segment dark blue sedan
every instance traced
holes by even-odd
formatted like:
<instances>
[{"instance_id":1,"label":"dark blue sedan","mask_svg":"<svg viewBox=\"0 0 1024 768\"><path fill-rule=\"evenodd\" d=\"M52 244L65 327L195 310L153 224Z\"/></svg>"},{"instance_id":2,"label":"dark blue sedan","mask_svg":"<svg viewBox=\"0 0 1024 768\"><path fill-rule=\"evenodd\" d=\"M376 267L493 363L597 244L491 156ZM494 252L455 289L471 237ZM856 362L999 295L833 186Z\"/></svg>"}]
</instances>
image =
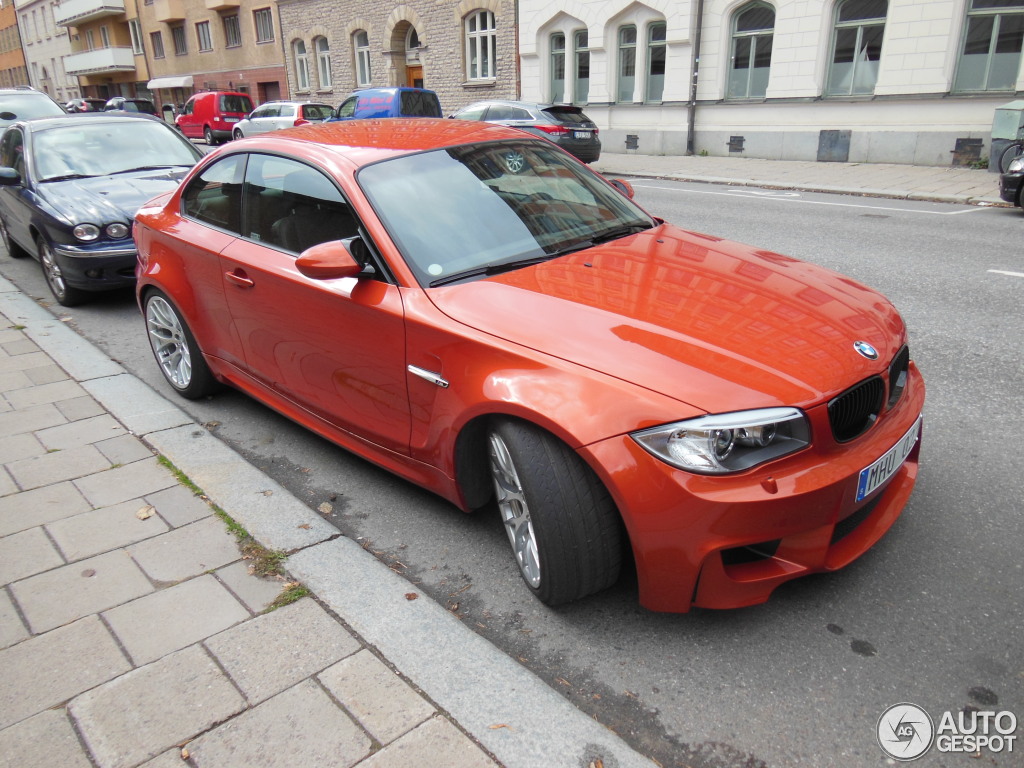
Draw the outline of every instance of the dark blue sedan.
<instances>
[{"instance_id":1,"label":"dark blue sedan","mask_svg":"<svg viewBox=\"0 0 1024 768\"><path fill-rule=\"evenodd\" d=\"M86 300L92 293L134 284L136 251L132 236L133 217L143 203L174 188L202 153L165 122L149 117L91 113L22 121L10 125L0 138L0 237L12 258L30 254L39 260L50 289L60 305L71 306Z\"/></svg>"}]
</instances>

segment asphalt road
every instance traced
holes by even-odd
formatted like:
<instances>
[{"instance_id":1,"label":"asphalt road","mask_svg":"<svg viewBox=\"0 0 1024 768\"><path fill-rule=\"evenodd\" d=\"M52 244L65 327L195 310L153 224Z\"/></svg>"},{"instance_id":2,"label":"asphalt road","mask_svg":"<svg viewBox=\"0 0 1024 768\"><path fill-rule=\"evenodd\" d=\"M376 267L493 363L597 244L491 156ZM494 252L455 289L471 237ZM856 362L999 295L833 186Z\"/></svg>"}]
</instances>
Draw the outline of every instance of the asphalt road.
<instances>
[{"instance_id":1,"label":"asphalt road","mask_svg":"<svg viewBox=\"0 0 1024 768\"><path fill-rule=\"evenodd\" d=\"M1024 471L1019 438L1024 432L1024 311L1023 216L1021 211L635 180L638 201L653 213L690 229L741 240L837 269L886 293L903 313L911 334L911 350L928 383L921 477L907 510L889 534L867 555L841 572L785 584L763 607L659 616L637 606L635 582L626 577L616 588L569 607L551 610L536 602L522 585L496 514L465 516L444 502L336 448L233 391L196 403L178 400L195 418L313 507L330 504L328 518L576 704L665 766L719 767L872 766L886 764L875 740L875 725L884 708L902 701L920 704L937 719L947 709L1011 710L1024 722L1023 525ZM72 310L54 307L58 315L151 386L173 398L157 372L132 295L120 293ZM50 301L37 263L0 257L0 271L31 296ZM918 766L1024 766L1024 744L1013 753L975 758L929 753ZM445 665L444 649L424 648Z\"/></svg>"}]
</instances>

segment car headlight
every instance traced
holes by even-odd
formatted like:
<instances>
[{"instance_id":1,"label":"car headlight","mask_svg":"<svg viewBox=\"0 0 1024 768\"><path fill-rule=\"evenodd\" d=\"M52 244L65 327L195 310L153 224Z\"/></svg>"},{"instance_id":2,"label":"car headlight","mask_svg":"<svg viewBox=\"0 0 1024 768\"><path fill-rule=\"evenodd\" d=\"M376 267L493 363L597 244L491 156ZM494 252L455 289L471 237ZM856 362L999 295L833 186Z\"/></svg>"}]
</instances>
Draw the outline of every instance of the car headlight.
<instances>
[{"instance_id":1,"label":"car headlight","mask_svg":"<svg viewBox=\"0 0 1024 768\"><path fill-rule=\"evenodd\" d=\"M796 408L771 408L758 410L706 416L647 429L632 433L631 437L646 450L656 457L677 468L701 474L722 474L742 471L799 450L810 444L810 431L806 416Z\"/></svg>"},{"instance_id":2,"label":"car headlight","mask_svg":"<svg viewBox=\"0 0 1024 768\"><path fill-rule=\"evenodd\" d=\"M120 239L126 237L129 233L129 229L127 225L119 222L115 222L107 226L105 230L108 237L112 239Z\"/></svg>"},{"instance_id":3,"label":"car headlight","mask_svg":"<svg viewBox=\"0 0 1024 768\"><path fill-rule=\"evenodd\" d=\"M78 224L73 230L73 235L78 239L85 242L90 242L96 240L100 235L100 229L96 225L90 224Z\"/></svg>"},{"instance_id":4,"label":"car headlight","mask_svg":"<svg viewBox=\"0 0 1024 768\"><path fill-rule=\"evenodd\" d=\"M1007 168L1007 173L1016 173L1024 171L1024 156L1019 156L1010 162L1009 166Z\"/></svg>"}]
</instances>

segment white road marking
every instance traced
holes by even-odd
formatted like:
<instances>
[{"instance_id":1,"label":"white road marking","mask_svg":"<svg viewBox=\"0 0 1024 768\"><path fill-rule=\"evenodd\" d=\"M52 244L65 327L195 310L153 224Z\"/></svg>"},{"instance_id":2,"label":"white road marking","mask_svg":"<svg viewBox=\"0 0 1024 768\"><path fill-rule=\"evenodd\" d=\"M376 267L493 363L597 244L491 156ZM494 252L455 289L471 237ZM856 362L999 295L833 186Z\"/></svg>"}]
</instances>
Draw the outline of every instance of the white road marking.
<instances>
[{"instance_id":1,"label":"white road marking","mask_svg":"<svg viewBox=\"0 0 1024 768\"><path fill-rule=\"evenodd\" d=\"M1024 273L991 269L987 271L990 273L1004 275L1013 277L1017 277L1024 278Z\"/></svg>"},{"instance_id":2,"label":"white road marking","mask_svg":"<svg viewBox=\"0 0 1024 768\"><path fill-rule=\"evenodd\" d=\"M939 215L955 215L984 210L986 206L973 206L964 210L948 211L917 210L882 206L798 199L798 193L786 193L786 196L761 193L770 199L787 202L836 207L858 208L872 210L881 210L908 213ZM735 191L720 192L705 190L695 190L634 183L631 185L636 189L651 189L709 195L741 197L748 197L753 191L738 193L739 189Z\"/></svg>"}]
</instances>

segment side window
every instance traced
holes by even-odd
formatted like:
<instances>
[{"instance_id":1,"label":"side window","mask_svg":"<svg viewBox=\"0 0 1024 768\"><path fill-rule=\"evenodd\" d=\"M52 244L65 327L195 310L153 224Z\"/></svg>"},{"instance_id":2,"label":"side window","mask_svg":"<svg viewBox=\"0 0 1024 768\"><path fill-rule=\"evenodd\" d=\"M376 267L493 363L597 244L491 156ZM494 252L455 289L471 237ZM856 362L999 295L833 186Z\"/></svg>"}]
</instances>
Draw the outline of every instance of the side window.
<instances>
[{"instance_id":1,"label":"side window","mask_svg":"<svg viewBox=\"0 0 1024 768\"><path fill-rule=\"evenodd\" d=\"M506 120L510 120L514 119L512 108L506 105L499 105L491 105L487 113L486 119L491 121Z\"/></svg>"},{"instance_id":2,"label":"side window","mask_svg":"<svg viewBox=\"0 0 1024 768\"><path fill-rule=\"evenodd\" d=\"M338 117L342 117L345 118L354 116L357 102L357 97L351 97L341 104L338 110Z\"/></svg>"},{"instance_id":3,"label":"side window","mask_svg":"<svg viewBox=\"0 0 1024 768\"><path fill-rule=\"evenodd\" d=\"M254 154L250 157L245 178L245 205L246 237L297 254L317 244L358 235L358 223L345 200L331 181L319 170L295 161L275 156Z\"/></svg>"},{"instance_id":4,"label":"side window","mask_svg":"<svg viewBox=\"0 0 1024 768\"><path fill-rule=\"evenodd\" d=\"M182 196L182 211L184 216L236 234L241 232L242 190L246 155L231 155L207 167L201 174L194 178Z\"/></svg>"},{"instance_id":5,"label":"side window","mask_svg":"<svg viewBox=\"0 0 1024 768\"><path fill-rule=\"evenodd\" d=\"M281 105L279 109L277 116L284 117L294 117L295 113L295 105Z\"/></svg>"},{"instance_id":6,"label":"side window","mask_svg":"<svg viewBox=\"0 0 1024 768\"><path fill-rule=\"evenodd\" d=\"M509 116L507 119L521 121L533 121L533 116L527 110L519 108L511 108Z\"/></svg>"},{"instance_id":7,"label":"side window","mask_svg":"<svg viewBox=\"0 0 1024 768\"><path fill-rule=\"evenodd\" d=\"M186 104L184 110L184 114L192 114L194 109L194 100L189 100Z\"/></svg>"},{"instance_id":8,"label":"side window","mask_svg":"<svg viewBox=\"0 0 1024 768\"><path fill-rule=\"evenodd\" d=\"M455 115L455 119L470 120L482 120L487 107L486 103L485 105L477 106L463 110Z\"/></svg>"},{"instance_id":9,"label":"side window","mask_svg":"<svg viewBox=\"0 0 1024 768\"><path fill-rule=\"evenodd\" d=\"M3 137L2 142L0 142L0 166L13 168L16 160L15 149L15 143L20 149L22 140L20 131L16 130L9 130Z\"/></svg>"}]
</instances>

